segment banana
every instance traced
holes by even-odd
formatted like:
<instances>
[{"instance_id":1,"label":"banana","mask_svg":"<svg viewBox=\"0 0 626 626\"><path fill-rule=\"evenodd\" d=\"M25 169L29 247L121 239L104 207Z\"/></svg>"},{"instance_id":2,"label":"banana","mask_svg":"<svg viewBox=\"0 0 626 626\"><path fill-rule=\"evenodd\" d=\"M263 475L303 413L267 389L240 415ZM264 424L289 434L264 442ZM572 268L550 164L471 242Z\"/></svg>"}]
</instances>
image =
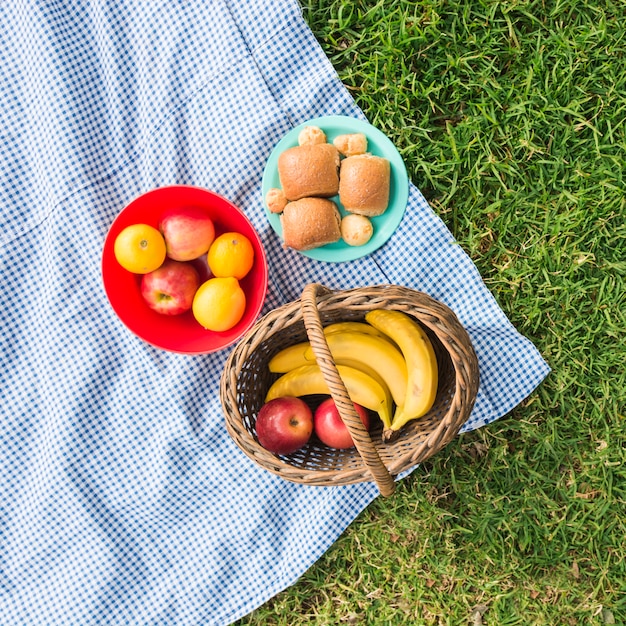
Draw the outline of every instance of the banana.
<instances>
[{"instance_id":1,"label":"banana","mask_svg":"<svg viewBox=\"0 0 626 626\"><path fill-rule=\"evenodd\" d=\"M333 359L337 362L344 359L349 359L358 363L362 363L369 368L375 369L388 387L394 402L399 406L404 405L408 381L407 366L402 353L385 339L373 335L356 332L344 331L327 335L326 340ZM308 348L305 353L305 359L314 360L312 348Z\"/></svg>"},{"instance_id":2,"label":"banana","mask_svg":"<svg viewBox=\"0 0 626 626\"><path fill-rule=\"evenodd\" d=\"M335 322L323 328L324 335L327 335L344 332L358 332L381 337L386 339L386 335L368 323L356 321L345 321L341 322Z\"/></svg>"},{"instance_id":3,"label":"banana","mask_svg":"<svg viewBox=\"0 0 626 626\"><path fill-rule=\"evenodd\" d=\"M311 363L305 358L305 354L310 345L309 341L305 341L284 348L271 358L268 364L269 370L274 373L285 373L300 366Z\"/></svg>"},{"instance_id":4,"label":"banana","mask_svg":"<svg viewBox=\"0 0 626 626\"><path fill-rule=\"evenodd\" d=\"M409 421L423 416L429 411L435 400L438 382L438 370L436 356L432 345L427 335L418 323L402 311L377 309L366 313L366 321L376 328L385 333L398 345L406 361L408 373L408 381L405 400L404 404L397 406L389 431L383 434L383 439L389 441L395 437L401 427Z\"/></svg>"},{"instance_id":5,"label":"banana","mask_svg":"<svg viewBox=\"0 0 626 626\"><path fill-rule=\"evenodd\" d=\"M271 372L276 373L285 373L299 366L315 362L315 358L311 355L305 358L305 352L310 346L310 342L304 341L287 347L280 351L270 359L268 366ZM353 333L358 332L363 334L374 335L387 341L391 344L386 335L365 322L351 321L344 321L331 324L323 329L326 336L333 334L337 334L347 332Z\"/></svg>"},{"instance_id":6,"label":"banana","mask_svg":"<svg viewBox=\"0 0 626 626\"><path fill-rule=\"evenodd\" d=\"M343 365L337 365L338 372L343 381L349 396L353 401L371 410L377 412L384 424L391 423L391 407L388 401L386 392L376 380L358 369ZM272 384L265 397L266 402L281 396L301 396L330 393L319 366L315 365L304 365L291 370L280 377Z\"/></svg>"},{"instance_id":7,"label":"banana","mask_svg":"<svg viewBox=\"0 0 626 626\"><path fill-rule=\"evenodd\" d=\"M348 366L361 371L369 376L377 382L385 392L386 403L390 408L388 414L380 416L386 430L391 427L391 420L387 418L391 415L391 410L393 399L386 383L380 375L375 369L361 361L356 361L352 359L336 359L335 361L336 365L341 365Z\"/></svg>"}]
</instances>

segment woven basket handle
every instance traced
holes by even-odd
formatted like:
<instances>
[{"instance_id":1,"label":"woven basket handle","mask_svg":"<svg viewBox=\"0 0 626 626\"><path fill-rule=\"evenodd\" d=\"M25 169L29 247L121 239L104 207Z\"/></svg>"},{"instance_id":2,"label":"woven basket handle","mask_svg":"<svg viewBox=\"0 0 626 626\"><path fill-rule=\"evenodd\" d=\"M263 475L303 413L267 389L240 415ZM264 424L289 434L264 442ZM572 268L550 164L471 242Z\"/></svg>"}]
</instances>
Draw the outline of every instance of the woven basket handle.
<instances>
[{"instance_id":1,"label":"woven basket handle","mask_svg":"<svg viewBox=\"0 0 626 626\"><path fill-rule=\"evenodd\" d=\"M322 328L317 302L318 294L329 293L328 289L318 284L309 284L304 288L301 299L301 308L304 322L311 347L326 383L340 415L351 435L356 448L375 480L383 496L390 496L395 490L395 481L381 460L368 432L364 427L354 407L332 357Z\"/></svg>"}]
</instances>

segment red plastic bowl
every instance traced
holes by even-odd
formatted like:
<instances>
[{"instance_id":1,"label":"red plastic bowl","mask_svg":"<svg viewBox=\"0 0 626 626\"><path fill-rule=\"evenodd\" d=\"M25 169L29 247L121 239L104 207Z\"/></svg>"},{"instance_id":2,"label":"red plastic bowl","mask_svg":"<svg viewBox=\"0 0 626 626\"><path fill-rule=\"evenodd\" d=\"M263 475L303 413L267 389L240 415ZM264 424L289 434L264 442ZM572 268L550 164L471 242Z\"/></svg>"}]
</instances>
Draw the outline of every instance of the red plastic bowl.
<instances>
[{"instance_id":1,"label":"red plastic bowl","mask_svg":"<svg viewBox=\"0 0 626 626\"><path fill-rule=\"evenodd\" d=\"M120 319L128 329L143 340L161 349L184 354L204 354L221 350L231 345L243 336L258 318L265 300L268 281L267 259L260 238L251 223L239 208L223 197L203 188L179 185L158 188L141 195L128 204L113 221L105 240L102 257L102 277L106 294L112 307ZM190 311L178 316L168 316L155 312L147 306L140 293L141 276L129 272L120 266L114 255L114 240L125 227L135 223L145 223L158 228L160 217L166 209L195 205L205 211L213 221L217 236L223 232L236 231L249 238L254 248L255 260L252 270L240 282L247 299L246 310L240 322L228 331L216 332L207 330L197 323ZM196 263L203 279L210 276L206 262L199 259Z\"/></svg>"}]
</instances>

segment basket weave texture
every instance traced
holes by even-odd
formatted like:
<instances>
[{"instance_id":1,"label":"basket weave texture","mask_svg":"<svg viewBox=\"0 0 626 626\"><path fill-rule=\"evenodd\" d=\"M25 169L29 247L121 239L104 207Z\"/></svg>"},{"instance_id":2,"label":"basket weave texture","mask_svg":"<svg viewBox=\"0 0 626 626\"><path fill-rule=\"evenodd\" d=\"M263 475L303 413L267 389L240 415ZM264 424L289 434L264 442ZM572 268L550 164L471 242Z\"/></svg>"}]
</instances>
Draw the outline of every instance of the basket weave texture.
<instances>
[{"instance_id":1,"label":"basket weave texture","mask_svg":"<svg viewBox=\"0 0 626 626\"><path fill-rule=\"evenodd\" d=\"M282 306L264 315L229 354L221 379L220 395L228 432L238 446L254 461L267 470L292 482L321 486L342 485L368 481L376 482L383 496L391 495L395 488L395 476L422 462L440 450L454 438L469 416L475 401L479 380L477 358L468 335L456 316L447 306L424 293L397 285L380 285L335 291L318 284L308 284L300 299ZM418 321L431 340L437 357L439 376L438 390L433 407L424 417L411 421L403 427L399 437L392 442L382 443L380 427L374 427L368 434L356 413L332 359L322 328L337 321L363 321L367 312L376 309L391 309L404 312ZM283 456L270 453L259 444L255 430L256 415L264 403L267 391L278 375L269 372L269 360L284 347L309 340L330 391L355 442L355 448L344 450L331 449L313 438L306 446L292 454Z\"/></svg>"}]
</instances>

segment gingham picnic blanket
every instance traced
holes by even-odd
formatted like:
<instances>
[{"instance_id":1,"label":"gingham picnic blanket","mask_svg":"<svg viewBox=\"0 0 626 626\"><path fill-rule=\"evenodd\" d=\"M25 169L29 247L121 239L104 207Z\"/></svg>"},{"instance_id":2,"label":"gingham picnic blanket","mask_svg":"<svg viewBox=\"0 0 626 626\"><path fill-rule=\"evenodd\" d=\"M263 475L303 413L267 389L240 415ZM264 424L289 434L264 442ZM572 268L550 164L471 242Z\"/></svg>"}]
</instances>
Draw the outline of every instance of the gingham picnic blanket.
<instances>
[{"instance_id":1,"label":"gingham picnic blanket","mask_svg":"<svg viewBox=\"0 0 626 626\"><path fill-rule=\"evenodd\" d=\"M228 350L194 358L157 350L129 333L110 308L101 283L100 254L107 230L117 213L138 194L166 184L189 184L210 188L242 207L260 233L269 257L269 291L264 312L298 298L305 284L316 281L334 289L391 282L417 288L450 305L470 333L480 362L481 390L465 431L478 428L506 414L531 393L550 370L534 347L511 325L484 284L476 268L413 184L403 222L387 244L369 256L349 263L322 263L284 249L265 218L261 194L262 169L273 147L293 126L317 116L339 114L364 119L306 24L295 0L160 2L36 2L5 0L0 6L0 343L0 621L1 625L175 624L230 624L297 580L379 493L374 483L324 488L292 484L257 467L232 443L225 428L217 389Z\"/></svg>"}]
</instances>

